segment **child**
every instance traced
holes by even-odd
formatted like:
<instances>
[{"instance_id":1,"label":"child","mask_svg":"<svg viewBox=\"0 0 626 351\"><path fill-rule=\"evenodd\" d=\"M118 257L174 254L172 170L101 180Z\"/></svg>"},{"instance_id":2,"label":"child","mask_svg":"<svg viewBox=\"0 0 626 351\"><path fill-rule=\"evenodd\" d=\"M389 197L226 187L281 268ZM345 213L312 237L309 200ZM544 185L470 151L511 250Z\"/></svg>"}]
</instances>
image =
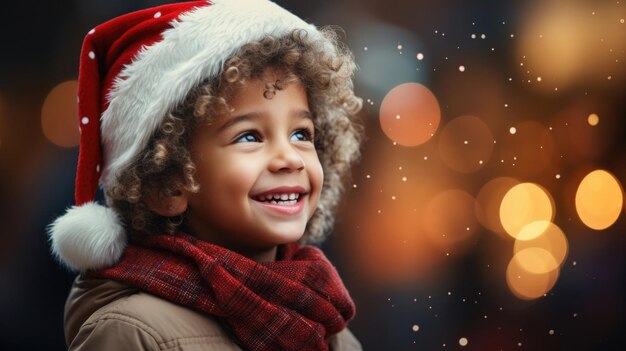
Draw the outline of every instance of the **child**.
<instances>
[{"instance_id":1,"label":"child","mask_svg":"<svg viewBox=\"0 0 626 351\"><path fill-rule=\"evenodd\" d=\"M268 0L215 0L170 4L121 16L89 31L83 45L79 75L79 118L81 137L75 194L77 203L49 227L53 254L68 267L80 271L66 303L65 322L66 340L71 350L360 350L360 344L345 327L354 314L354 304L333 267L318 248L295 243L321 242L334 221L332 215L342 190L342 180L358 153L361 131L354 118L362 101L353 95L352 75L355 67L351 54L337 43L334 33L308 24ZM108 207L95 203L94 198L98 183L104 191Z\"/></svg>"}]
</instances>

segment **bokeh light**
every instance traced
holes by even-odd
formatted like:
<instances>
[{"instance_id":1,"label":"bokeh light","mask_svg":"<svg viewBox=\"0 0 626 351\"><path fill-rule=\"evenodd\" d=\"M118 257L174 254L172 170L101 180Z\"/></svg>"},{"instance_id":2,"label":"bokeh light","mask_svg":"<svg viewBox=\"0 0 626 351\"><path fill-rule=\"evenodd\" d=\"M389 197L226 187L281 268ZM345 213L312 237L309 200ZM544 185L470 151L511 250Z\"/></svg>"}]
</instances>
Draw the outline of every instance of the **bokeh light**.
<instances>
[{"instance_id":1,"label":"bokeh light","mask_svg":"<svg viewBox=\"0 0 626 351\"><path fill-rule=\"evenodd\" d=\"M612 76L624 74L623 64L617 66L615 62L624 60L624 48L626 44L626 31L615 28L615 11L608 2L562 1L535 2L529 10L530 15L523 26L517 51L522 62L524 71L530 71L542 76L543 84L536 84L532 86L547 92L557 87L561 89L581 82L597 83L606 81L607 73ZM610 47L612 55L602 55Z\"/></svg>"},{"instance_id":2,"label":"bokeh light","mask_svg":"<svg viewBox=\"0 0 626 351\"><path fill-rule=\"evenodd\" d=\"M432 242L444 252L459 252L466 248L470 242L470 238L476 233L478 223L473 213L476 203L473 197L464 191L456 189L440 192L430 201L422 215L423 217L424 229L428 234Z\"/></svg>"},{"instance_id":3,"label":"bokeh light","mask_svg":"<svg viewBox=\"0 0 626 351\"><path fill-rule=\"evenodd\" d=\"M517 257L517 253L510 261L507 267L506 274L506 281L511 291L516 296L521 299L528 300L532 300L540 297L547 293L553 287L557 280L559 275L559 270L557 269L544 273L533 273L528 271L520 263L525 257Z\"/></svg>"},{"instance_id":4,"label":"bokeh light","mask_svg":"<svg viewBox=\"0 0 626 351\"><path fill-rule=\"evenodd\" d=\"M380 111L380 124L383 131L392 141L404 146L416 146L424 143L433 137L440 123L441 115L439 104L436 98L428 88L418 83L405 83L395 87L386 95L381 104Z\"/></svg>"},{"instance_id":5,"label":"bokeh light","mask_svg":"<svg viewBox=\"0 0 626 351\"><path fill-rule=\"evenodd\" d=\"M568 241L564 233L555 223L538 221L531 223L522 229L521 234L515 242L513 252L516 254L524 250L531 248L539 248L549 252L554 259L556 265L554 269L563 264L567 256L569 249ZM545 229L537 235L535 234L544 227Z\"/></svg>"},{"instance_id":6,"label":"bokeh light","mask_svg":"<svg viewBox=\"0 0 626 351\"><path fill-rule=\"evenodd\" d=\"M508 177L498 177L487 182L480 190L476 198L476 205L475 210L476 216L480 223L486 228L494 232L510 238L504 229L500 220L500 207L503 199L507 192L516 185L520 183L518 180Z\"/></svg>"},{"instance_id":7,"label":"bokeh light","mask_svg":"<svg viewBox=\"0 0 626 351\"><path fill-rule=\"evenodd\" d=\"M543 248L535 247L529 247L531 248L526 248L515 253L513 259L517 260L517 264L522 268L528 272L536 274L542 274L550 272L558 268L559 264L551 253Z\"/></svg>"},{"instance_id":8,"label":"bokeh light","mask_svg":"<svg viewBox=\"0 0 626 351\"><path fill-rule=\"evenodd\" d=\"M590 126L597 126L599 122L599 117L597 114L593 113L588 116L587 121Z\"/></svg>"},{"instance_id":9,"label":"bokeh light","mask_svg":"<svg viewBox=\"0 0 626 351\"><path fill-rule=\"evenodd\" d=\"M43 132L48 140L58 146L65 147L73 147L78 145L79 141L79 134L77 118L77 81L67 81L59 84L52 89L44 101L41 113L41 124Z\"/></svg>"},{"instance_id":10,"label":"bokeh light","mask_svg":"<svg viewBox=\"0 0 626 351\"><path fill-rule=\"evenodd\" d=\"M547 128L538 122L530 121L526 121L518 124L502 135L501 150L501 161L506 170L516 176L533 176L545 170L547 166L551 163L554 150L554 142Z\"/></svg>"},{"instance_id":11,"label":"bokeh light","mask_svg":"<svg viewBox=\"0 0 626 351\"><path fill-rule=\"evenodd\" d=\"M521 183L510 189L503 198L500 208L500 218L502 225L506 232L514 238L517 238L524 227L529 224L538 221L546 221L545 228L534 228L542 231L547 229L547 223L552 221L554 214L554 206L552 198L543 187L533 183Z\"/></svg>"},{"instance_id":12,"label":"bokeh light","mask_svg":"<svg viewBox=\"0 0 626 351\"><path fill-rule=\"evenodd\" d=\"M471 173L483 167L491 157L494 146L494 140L493 135L489 127L479 118L472 116L462 116L454 119L444 126L439 137L439 149L442 161L449 167L454 170L463 173Z\"/></svg>"},{"instance_id":13,"label":"bokeh light","mask_svg":"<svg viewBox=\"0 0 626 351\"><path fill-rule=\"evenodd\" d=\"M610 173L604 170L595 170L584 177L580 184L576 193L575 204L577 212L582 222L590 228L597 230L602 230L607 228L613 224L618 218L621 212L623 205L623 195L622 188L617 178Z\"/></svg>"}]
</instances>

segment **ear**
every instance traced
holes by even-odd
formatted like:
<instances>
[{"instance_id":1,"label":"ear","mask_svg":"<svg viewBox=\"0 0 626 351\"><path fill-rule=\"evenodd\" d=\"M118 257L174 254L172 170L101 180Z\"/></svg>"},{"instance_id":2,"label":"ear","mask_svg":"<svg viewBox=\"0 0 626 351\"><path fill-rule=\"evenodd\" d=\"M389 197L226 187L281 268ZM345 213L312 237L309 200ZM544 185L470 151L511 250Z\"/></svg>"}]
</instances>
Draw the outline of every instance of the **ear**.
<instances>
[{"instance_id":1,"label":"ear","mask_svg":"<svg viewBox=\"0 0 626 351\"><path fill-rule=\"evenodd\" d=\"M174 217L180 215L186 211L188 204L188 198L186 192L178 190L172 195L165 194L164 192L156 188L151 188L148 193L145 199L145 203L152 212L165 217Z\"/></svg>"}]
</instances>

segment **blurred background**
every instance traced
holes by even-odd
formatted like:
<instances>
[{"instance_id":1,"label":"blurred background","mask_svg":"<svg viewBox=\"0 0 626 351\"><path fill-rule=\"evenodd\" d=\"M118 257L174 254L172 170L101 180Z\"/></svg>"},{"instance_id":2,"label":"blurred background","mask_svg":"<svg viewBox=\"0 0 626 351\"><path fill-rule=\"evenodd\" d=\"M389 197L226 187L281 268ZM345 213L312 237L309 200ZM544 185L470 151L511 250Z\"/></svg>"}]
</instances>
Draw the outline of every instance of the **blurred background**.
<instances>
[{"instance_id":1,"label":"blurred background","mask_svg":"<svg viewBox=\"0 0 626 351\"><path fill-rule=\"evenodd\" d=\"M626 177L626 53L626 8L623 0L465 1L352 0L282 1L277 2L310 22L340 26L360 68L356 78L356 91L365 101L361 115L367 136L361 162L354 168L332 237L322 246L338 268L357 305L357 315L349 326L367 350L616 350L624 339L624 234L626 224L623 200ZM64 350L62 323L63 305L74 274L63 269L50 257L45 228L72 203L78 139L75 97L79 53L83 36L94 26L123 13L164 3L160 1L37 1L4 4L0 66L0 350Z\"/></svg>"}]
</instances>

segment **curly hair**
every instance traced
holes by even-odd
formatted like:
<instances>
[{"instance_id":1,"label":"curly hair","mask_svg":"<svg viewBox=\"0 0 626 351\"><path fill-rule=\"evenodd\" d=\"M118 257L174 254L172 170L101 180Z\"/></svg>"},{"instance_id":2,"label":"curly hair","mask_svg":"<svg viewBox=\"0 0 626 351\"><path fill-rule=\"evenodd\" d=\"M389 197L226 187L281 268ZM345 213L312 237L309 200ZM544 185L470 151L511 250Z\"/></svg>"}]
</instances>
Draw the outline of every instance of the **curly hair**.
<instances>
[{"instance_id":1,"label":"curly hair","mask_svg":"<svg viewBox=\"0 0 626 351\"><path fill-rule=\"evenodd\" d=\"M315 127L315 147L324 172L324 181L317 209L308 223L301 242L308 243L319 243L325 238L334 222L334 213L343 191L343 183L352 163L359 158L359 148L363 133L356 116L362 105L362 100L354 95L352 77L356 67L351 52L339 42L337 33L328 27L320 30L324 39L311 42L305 30L296 30L282 37L268 37L242 46L235 54L225 61L222 73L214 79L202 83L190 91L184 101L171 111L151 139L142 156L121 173L114 187L105 190L107 201L122 217L127 226L136 231L152 233L174 232L176 228L168 219L150 211L145 202L153 188L168 196L180 194L180 190L197 191L201 185L194 179L195 166L189 151L192 131L200 123L210 122L212 117L229 112L228 98L248 80L259 78L267 68L275 68L285 75L285 79L266 87L265 98L271 99L274 93L294 81L299 81L306 89Z\"/></svg>"}]
</instances>

